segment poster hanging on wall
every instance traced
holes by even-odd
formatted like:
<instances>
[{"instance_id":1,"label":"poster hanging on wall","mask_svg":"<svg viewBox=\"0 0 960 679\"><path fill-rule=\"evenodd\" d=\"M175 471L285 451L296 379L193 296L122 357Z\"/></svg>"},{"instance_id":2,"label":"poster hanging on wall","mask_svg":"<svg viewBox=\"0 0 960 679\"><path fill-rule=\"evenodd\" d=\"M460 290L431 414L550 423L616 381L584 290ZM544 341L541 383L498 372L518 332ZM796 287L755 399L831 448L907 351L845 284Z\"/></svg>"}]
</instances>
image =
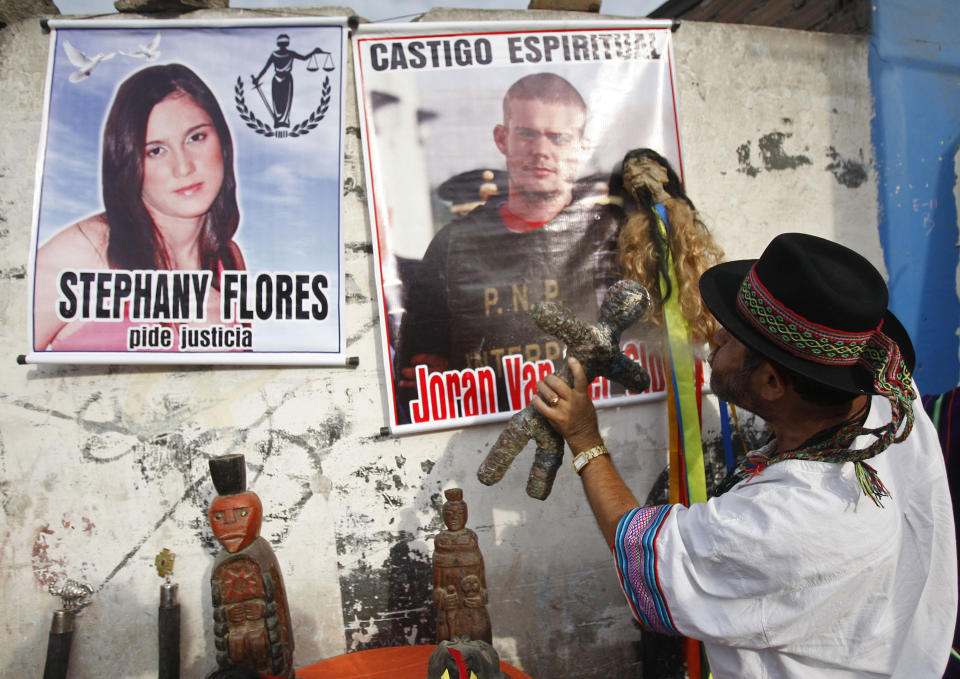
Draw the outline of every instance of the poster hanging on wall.
<instances>
[{"instance_id":1,"label":"poster hanging on wall","mask_svg":"<svg viewBox=\"0 0 960 679\"><path fill-rule=\"evenodd\" d=\"M528 312L538 302L560 303L585 321L596 322L604 292L617 278L617 232L625 210L619 175L625 153L645 147L661 153L682 175L670 22L648 21L361 25L352 40L377 275L384 363L388 367L389 425L394 434L503 420L530 402L539 378L560 366L563 344L536 327ZM598 406L661 398L665 392L660 327L646 323L624 335L623 350L651 370L652 387L643 394L627 394L601 379L591 387Z\"/></svg>"},{"instance_id":2,"label":"poster hanging on wall","mask_svg":"<svg viewBox=\"0 0 960 679\"><path fill-rule=\"evenodd\" d=\"M346 19L310 18L305 20L115 21L53 21L36 189L30 268L30 348L25 362L158 363L343 364L343 250L341 212L343 108Z\"/></svg>"}]
</instances>

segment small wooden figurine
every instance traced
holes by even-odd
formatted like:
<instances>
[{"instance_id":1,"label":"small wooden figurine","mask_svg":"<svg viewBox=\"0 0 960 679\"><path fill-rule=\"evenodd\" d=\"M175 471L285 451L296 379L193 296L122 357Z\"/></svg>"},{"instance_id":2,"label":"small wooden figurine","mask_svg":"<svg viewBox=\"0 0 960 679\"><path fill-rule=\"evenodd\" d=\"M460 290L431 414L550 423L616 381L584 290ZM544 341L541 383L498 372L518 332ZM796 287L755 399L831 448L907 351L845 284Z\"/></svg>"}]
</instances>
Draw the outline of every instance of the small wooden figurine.
<instances>
[{"instance_id":1,"label":"small wooden figurine","mask_svg":"<svg viewBox=\"0 0 960 679\"><path fill-rule=\"evenodd\" d=\"M437 642L463 636L492 643L491 621L486 607L487 597L484 565L476 534L466 527L467 515L467 506L463 499L462 489L454 488L444 491L446 499L442 509L442 516L447 529L437 534L434 539L433 569L434 579L434 601L437 608Z\"/></svg>"},{"instance_id":2,"label":"small wooden figurine","mask_svg":"<svg viewBox=\"0 0 960 679\"><path fill-rule=\"evenodd\" d=\"M288 603L278 562L269 543L259 536L262 518L262 504L256 493L246 490L245 459L240 453L210 459L209 464L212 478L218 494L211 503L208 516L214 534L223 546L214 563L211 584L217 663L222 668L243 667L285 679L294 679L293 657L294 641Z\"/></svg>"}]
</instances>

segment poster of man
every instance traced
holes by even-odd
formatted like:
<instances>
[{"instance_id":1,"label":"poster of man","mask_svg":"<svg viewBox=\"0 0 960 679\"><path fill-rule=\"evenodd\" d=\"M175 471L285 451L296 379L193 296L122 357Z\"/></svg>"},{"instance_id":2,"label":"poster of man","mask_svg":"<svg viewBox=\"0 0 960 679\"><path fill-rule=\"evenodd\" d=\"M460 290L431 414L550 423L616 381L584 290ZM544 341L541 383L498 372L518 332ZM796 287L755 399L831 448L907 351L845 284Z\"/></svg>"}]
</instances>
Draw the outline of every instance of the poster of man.
<instances>
[{"instance_id":1,"label":"poster of man","mask_svg":"<svg viewBox=\"0 0 960 679\"><path fill-rule=\"evenodd\" d=\"M343 364L341 195L345 20L229 22L214 27L183 22L53 22L47 96L39 162L31 268L31 362L252 363Z\"/></svg>"},{"instance_id":2,"label":"poster of man","mask_svg":"<svg viewBox=\"0 0 960 679\"><path fill-rule=\"evenodd\" d=\"M385 362L390 371L391 430L401 432L499 420L528 404L538 379L560 365L564 345L535 325L528 312L536 302L562 304L585 322L595 323L606 289L617 280L617 235L627 208L619 189L620 162L630 149L657 148L676 168L681 168L669 24L658 22L584 23L580 25L472 24L374 26L354 36L354 54L368 171L369 200L377 252ZM642 327L625 340L624 351L650 368L654 381L646 394L622 394L603 379L594 385L596 398L611 402L656 398L664 393L662 361L648 351Z\"/></svg>"}]
</instances>

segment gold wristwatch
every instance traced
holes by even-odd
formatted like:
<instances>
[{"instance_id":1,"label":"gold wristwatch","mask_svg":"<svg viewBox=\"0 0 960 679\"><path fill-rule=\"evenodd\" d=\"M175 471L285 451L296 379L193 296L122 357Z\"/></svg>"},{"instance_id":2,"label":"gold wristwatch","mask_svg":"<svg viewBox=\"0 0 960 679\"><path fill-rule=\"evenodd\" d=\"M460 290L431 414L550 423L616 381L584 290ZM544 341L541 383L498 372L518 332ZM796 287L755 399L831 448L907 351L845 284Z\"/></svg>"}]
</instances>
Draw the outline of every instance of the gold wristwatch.
<instances>
[{"instance_id":1,"label":"gold wristwatch","mask_svg":"<svg viewBox=\"0 0 960 679\"><path fill-rule=\"evenodd\" d=\"M577 474L579 475L589 462L596 457L603 455L608 455L609 453L604 444L600 444L582 452L576 455L572 461L573 467Z\"/></svg>"}]
</instances>

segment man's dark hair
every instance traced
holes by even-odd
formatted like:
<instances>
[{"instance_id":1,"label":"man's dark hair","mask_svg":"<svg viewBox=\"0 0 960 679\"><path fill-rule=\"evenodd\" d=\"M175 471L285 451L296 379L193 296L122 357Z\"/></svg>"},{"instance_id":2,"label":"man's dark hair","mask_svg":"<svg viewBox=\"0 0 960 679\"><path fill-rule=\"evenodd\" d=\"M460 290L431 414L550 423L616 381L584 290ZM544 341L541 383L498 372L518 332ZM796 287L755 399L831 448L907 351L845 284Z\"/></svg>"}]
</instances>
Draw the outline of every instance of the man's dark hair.
<instances>
[{"instance_id":1,"label":"man's dark hair","mask_svg":"<svg viewBox=\"0 0 960 679\"><path fill-rule=\"evenodd\" d=\"M857 395L825 385L782 365L778 362L768 358L750 347L745 345L744 368L756 369L764 362L769 362L780 375L790 382L795 392L805 401L819 408L826 417L841 416L848 412L850 403Z\"/></svg>"},{"instance_id":2,"label":"man's dark hair","mask_svg":"<svg viewBox=\"0 0 960 679\"><path fill-rule=\"evenodd\" d=\"M818 382L776 363L777 369L787 376L796 392L806 401L830 409L837 406L846 407L857 395Z\"/></svg>"}]
</instances>

